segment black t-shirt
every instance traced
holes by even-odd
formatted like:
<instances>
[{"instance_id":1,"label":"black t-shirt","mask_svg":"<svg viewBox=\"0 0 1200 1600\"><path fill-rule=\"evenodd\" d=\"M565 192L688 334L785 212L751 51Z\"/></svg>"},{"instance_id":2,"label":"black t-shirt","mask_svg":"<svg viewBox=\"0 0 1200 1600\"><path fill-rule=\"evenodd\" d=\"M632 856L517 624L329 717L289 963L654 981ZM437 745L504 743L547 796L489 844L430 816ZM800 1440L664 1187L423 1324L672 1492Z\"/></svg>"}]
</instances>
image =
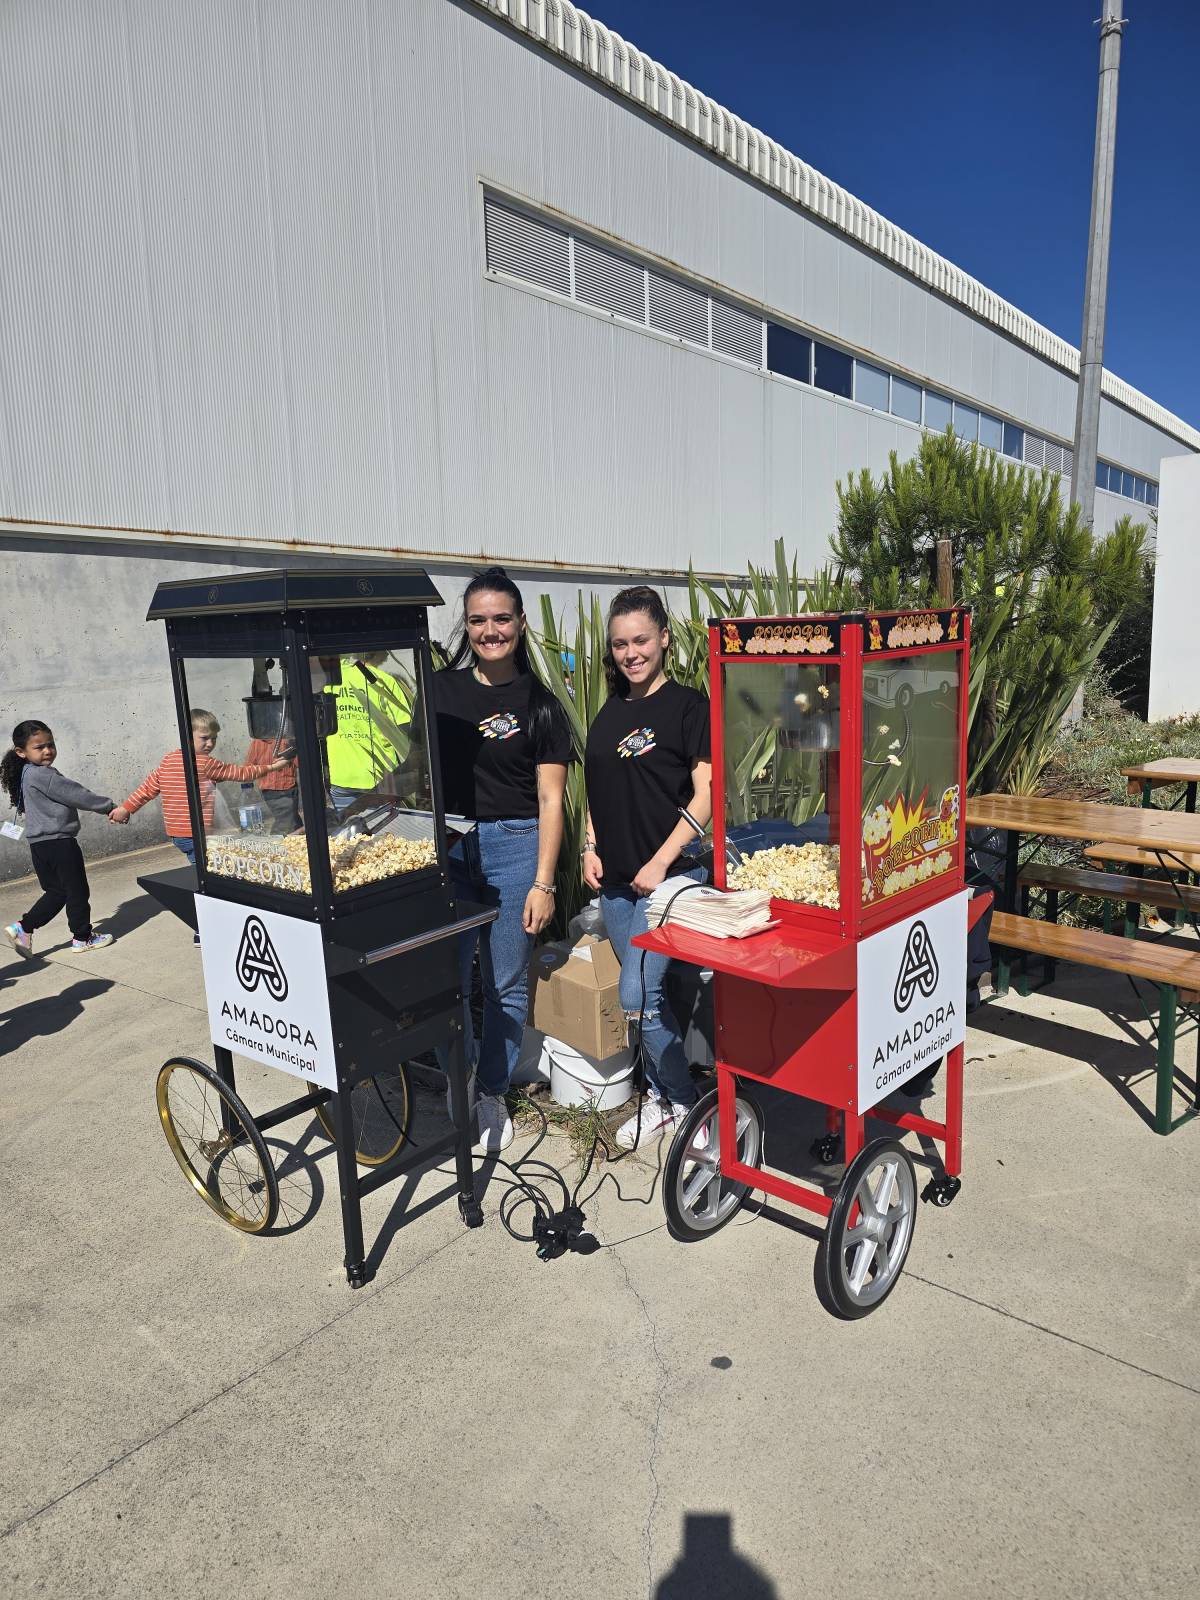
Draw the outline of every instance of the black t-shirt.
<instances>
[{"instance_id":1,"label":"black t-shirt","mask_svg":"<svg viewBox=\"0 0 1200 1600\"><path fill-rule=\"evenodd\" d=\"M536 768L539 762L568 764L572 759L572 740L566 716L556 702L550 709L549 732L536 752L529 736L531 677L520 673L509 683L496 688L480 683L470 669L447 669L433 674L433 688L445 811L480 820L537 818L538 812Z\"/></svg>"},{"instance_id":2,"label":"black t-shirt","mask_svg":"<svg viewBox=\"0 0 1200 1600\"><path fill-rule=\"evenodd\" d=\"M629 884L640 868L659 851L680 820L679 807L687 805L693 793L692 764L709 758L709 701L700 692L669 679L649 697L635 699L612 696L593 721L587 739L585 763L587 794L606 887Z\"/></svg>"}]
</instances>

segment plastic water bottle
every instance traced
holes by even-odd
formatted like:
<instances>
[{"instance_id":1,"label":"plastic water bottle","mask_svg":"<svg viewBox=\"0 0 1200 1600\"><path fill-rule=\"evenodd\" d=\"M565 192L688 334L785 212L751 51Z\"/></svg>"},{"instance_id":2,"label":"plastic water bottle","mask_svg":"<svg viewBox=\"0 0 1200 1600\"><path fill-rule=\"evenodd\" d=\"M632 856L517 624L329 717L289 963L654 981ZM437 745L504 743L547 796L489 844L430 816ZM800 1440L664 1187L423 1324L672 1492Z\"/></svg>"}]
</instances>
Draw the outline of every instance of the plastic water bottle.
<instances>
[{"instance_id":1,"label":"plastic water bottle","mask_svg":"<svg viewBox=\"0 0 1200 1600\"><path fill-rule=\"evenodd\" d=\"M240 827L243 831L263 832L263 812L261 804L254 798L253 783L243 782L241 786L241 796L238 813Z\"/></svg>"}]
</instances>

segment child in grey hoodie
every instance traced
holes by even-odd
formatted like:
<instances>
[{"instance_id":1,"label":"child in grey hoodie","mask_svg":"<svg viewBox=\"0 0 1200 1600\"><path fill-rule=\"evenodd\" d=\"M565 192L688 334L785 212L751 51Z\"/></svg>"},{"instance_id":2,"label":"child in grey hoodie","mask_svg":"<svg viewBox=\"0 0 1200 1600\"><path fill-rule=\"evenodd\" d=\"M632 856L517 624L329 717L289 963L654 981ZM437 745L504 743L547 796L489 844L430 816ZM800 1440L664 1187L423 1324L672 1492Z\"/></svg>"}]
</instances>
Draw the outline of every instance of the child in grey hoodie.
<instances>
[{"instance_id":1,"label":"child in grey hoodie","mask_svg":"<svg viewBox=\"0 0 1200 1600\"><path fill-rule=\"evenodd\" d=\"M114 802L61 775L53 765L57 751L51 730L42 722L31 720L20 723L13 731L13 746L0 761L0 780L18 813L24 813L25 830L42 896L18 922L4 927L4 934L22 957L33 957L33 933L66 908L74 952L103 948L113 942L113 935L94 933L90 919L90 895L83 856L78 843L80 808L105 814L114 810Z\"/></svg>"}]
</instances>

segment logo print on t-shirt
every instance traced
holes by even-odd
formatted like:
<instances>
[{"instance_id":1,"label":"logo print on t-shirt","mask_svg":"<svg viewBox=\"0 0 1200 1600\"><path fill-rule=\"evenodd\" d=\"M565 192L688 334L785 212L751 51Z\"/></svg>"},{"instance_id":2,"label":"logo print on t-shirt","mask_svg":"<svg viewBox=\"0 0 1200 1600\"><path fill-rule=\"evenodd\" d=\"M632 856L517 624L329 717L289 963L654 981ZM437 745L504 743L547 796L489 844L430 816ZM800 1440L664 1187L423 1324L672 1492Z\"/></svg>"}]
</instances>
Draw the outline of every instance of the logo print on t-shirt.
<instances>
[{"instance_id":1,"label":"logo print on t-shirt","mask_svg":"<svg viewBox=\"0 0 1200 1600\"><path fill-rule=\"evenodd\" d=\"M478 723L478 728L485 739L506 740L520 732L520 726L516 715L511 712L503 712L486 717Z\"/></svg>"},{"instance_id":2,"label":"logo print on t-shirt","mask_svg":"<svg viewBox=\"0 0 1200 1600\"><path fill-rule=\"evenodd\" d=\"M617 747L619 756L623 759L640 757L648 753L656 747L655 731L649 727L642 727L631 732L621 739Z\"/></svg>"}]
</instances>

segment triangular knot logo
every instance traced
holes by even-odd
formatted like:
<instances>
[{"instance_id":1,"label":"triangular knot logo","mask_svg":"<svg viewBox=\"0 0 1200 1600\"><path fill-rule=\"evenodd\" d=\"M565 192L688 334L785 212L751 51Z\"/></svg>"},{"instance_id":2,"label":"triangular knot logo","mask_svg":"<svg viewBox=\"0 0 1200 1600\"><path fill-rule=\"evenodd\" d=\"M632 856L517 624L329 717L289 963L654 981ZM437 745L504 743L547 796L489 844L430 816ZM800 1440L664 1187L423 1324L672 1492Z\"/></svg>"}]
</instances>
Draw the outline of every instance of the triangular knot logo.
<instances>
[{"instance_id":1,"label":"triangular knot logo","mask_svg":"<svg viewBox=\"0 0 1200 1600\"><path fill-rule=\"evenodd\" d=\"M235 971L239 982L247 992L255 992L261 980L274 1001L281 1002L288 996L288 981L265 925L259 917L251 914L245 923L235 964Z\"/></svg>"},{"instance_id":2,"label":"triangular knot logo","mask_svg":"<svg viewBox=\"0 0 1200 1600\"><path fill-rule=\"evenodd\" d=\"M917 920L910 929L903 953L894 993L894 1004L898 1012L907 1011L918 991L929 999L933 994L939 981L939 969L931 938L923 922Z\"/></svg>"}]
</instances>

